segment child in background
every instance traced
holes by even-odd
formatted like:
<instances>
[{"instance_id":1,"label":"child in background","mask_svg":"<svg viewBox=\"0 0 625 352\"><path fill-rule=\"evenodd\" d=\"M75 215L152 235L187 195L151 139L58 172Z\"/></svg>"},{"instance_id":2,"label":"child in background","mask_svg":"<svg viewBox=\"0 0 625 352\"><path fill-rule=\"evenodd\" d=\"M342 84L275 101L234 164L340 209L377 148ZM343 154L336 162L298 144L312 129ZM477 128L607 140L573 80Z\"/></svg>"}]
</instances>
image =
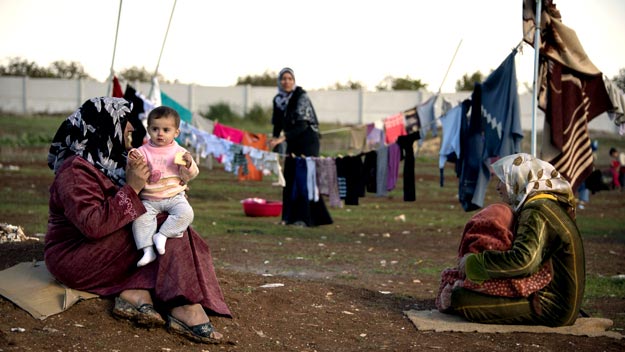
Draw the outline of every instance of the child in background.
<instances>
[{"instance_id":1,"label":"child in background","mask_svg":"<svg viewBox=\"0 0 625 352\"><path fill-rule=\"evenodd\" d=\"M613 179L612 185L614 189L618 190L622 190L622 183L623 179L622 178L625 173L621 173L622 166L623 166L619 160L619 154L616 148L612 147L609 151L610 159L611 157L610 164L610 171L612 175Z\"/></svg>"},{"instance_id":2,"label":"child in background","mask_svg":"<svg viewBox=\"0 0 625 352\"><path fill-rule=\"evenodd\" d=\"M176 110L165 106L161 106L149 111L147 131L150 138L147 143L136 149L131 150L128 155L129 159L144 158L150 169L150 176L145 186L139 195L147 211L133 222L133 234L137 248L143 250L143 256L136 265L139 267L144 266L156 259L155 247L160 255L165 254L165 246L167 238L177 238L182 237L183 233L193 220L194 212L187 200L185 194L187 183L198 175L199 170L190 153L174 140L180 133L180 117ZM167 212L168 216L157 232L157 215L162 212Z\"/></svg>"}]
</instances>

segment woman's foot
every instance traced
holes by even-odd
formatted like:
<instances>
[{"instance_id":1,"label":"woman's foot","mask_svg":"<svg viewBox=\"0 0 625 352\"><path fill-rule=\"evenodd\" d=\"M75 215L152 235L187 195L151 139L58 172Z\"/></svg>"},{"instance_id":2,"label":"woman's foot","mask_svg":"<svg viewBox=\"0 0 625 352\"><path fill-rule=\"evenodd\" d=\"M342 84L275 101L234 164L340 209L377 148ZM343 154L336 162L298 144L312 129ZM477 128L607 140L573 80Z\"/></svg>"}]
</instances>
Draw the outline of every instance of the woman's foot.
<instances>
[{"instance_id":1,"label":"woman's foot","mask_svg":"<svg viewBox=\"0 0 625 352\"><path fill-rule=\"evenodd\" d=\"M171 310L171 316L169 322L169 326L171 331L184 335L198 341L215 343L220 341L224 337L221 333L214 331L213 327L203 307L199 304L193 304L176 307Z\"/></svg>"},{"instance_id":2,"label":"woman's foot","mask_svg":"<svg viewBox=\"0 0 625 352\"><path fill-rule=\"evenodd\" d=\"M137 307L147 303L148 304L153 304L153 302L150 294L148 290L132 289L128 289L130 290L125 290L121 292L119 296L120 298Z\"/></svg>"},{"instance_id":3,"label":"woman's foot","mask_svg":"<svg viewBox=\"0 0 625 352\"><path fill-rule=\"evenodd\" d=\"M119 296L115 298L115 305L112 313L117 317L130 320L135 322L139 325L150 327L157 326L161 326L165 325L165 321L162 317L156 310L153 305L151 297L147 290L124 290Z\"/></svg>"}]
</instances>

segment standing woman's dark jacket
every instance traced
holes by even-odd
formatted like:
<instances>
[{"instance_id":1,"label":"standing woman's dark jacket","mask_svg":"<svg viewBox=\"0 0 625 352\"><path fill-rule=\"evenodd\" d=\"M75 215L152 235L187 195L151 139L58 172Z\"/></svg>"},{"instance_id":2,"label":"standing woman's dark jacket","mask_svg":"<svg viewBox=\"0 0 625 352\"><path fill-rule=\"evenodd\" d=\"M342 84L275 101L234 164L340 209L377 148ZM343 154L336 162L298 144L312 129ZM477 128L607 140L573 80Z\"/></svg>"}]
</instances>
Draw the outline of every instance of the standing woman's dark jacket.
<instances>
[{"instance_id":1,"label":"standing woman's dark jacket","mask_svg":"<svg viewBox=\"0 0 625 352\"><path fill-rule=\"evenodd\" d=\"M305 90L298 86L294 90L285 109L281 110L276 102L277 95L273 102L273 114L272 118L273 130L273 137L278 138L282 130L286 139L287 147L286 151L288 155L303 156L319 156L320 148L318 120L312 104Z\"/></svg>"},{"instance_id":2,"label":"standing woman's dark jacket","mask_svg":"<svg viewBox=\"0 0 625 352\"><path fill-rule=\"evenodd\" d=\"M283 130L287 146L284 167L284 175L286 183L283 189L283 204L282 219L285 224L304 224L308 226L315 226L329 224L333 222L331 217L321 197L316 201L310 200L300 192L296 192L298 180L306 180L306 161L300 157L318 157L320 152L320 147L318 121L313 106L306 92L300 87L296 86L291 93L280 92L273 100L273 114L272 118L274 138L278 138ZM289 100L284 104L285 98ZM282 104L277 102L281 100Z\"/></svg>"}]
</instances>

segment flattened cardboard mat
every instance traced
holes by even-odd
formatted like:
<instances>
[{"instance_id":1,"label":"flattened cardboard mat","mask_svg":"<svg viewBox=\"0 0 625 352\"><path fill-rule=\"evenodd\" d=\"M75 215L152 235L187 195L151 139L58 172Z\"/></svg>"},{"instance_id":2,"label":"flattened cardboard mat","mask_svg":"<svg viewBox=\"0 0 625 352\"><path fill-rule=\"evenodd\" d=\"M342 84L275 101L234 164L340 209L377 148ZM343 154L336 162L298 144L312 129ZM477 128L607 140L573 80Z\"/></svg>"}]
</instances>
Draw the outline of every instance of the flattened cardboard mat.
<instances>
[{"instance_id":1,"label":"flattened cardboard mat","mask_svg":"<svg viewBox=\"0 0 625 352\"><path fill-rule=\"evenodd\" d=\"M455 315L442 313L437 310L427 310L423 311L412 310L403 312L411 320L418 330L432 330L438 332L467 332L490 333L513 333L517 332L536 333L550 333L597 337L601 336L621 339L625 336L615 331L607 331L613 324L612 320L603 318L578 318L574 325L561 327L532 326L528 325L508 325L488 324L472 323L459 316Z\"/></svg>"},{"instance_id":2,"label":"flattened cardboard mat","mask_svg":"<svg viewBox=\"0 0 625 352\"><path fill-rule=\"evenodd\" d=\"M21 263L0 272L0 294L29 313L35 318L42 320L48 317L62 312L67 309L80 300L98 297L98 295L82 291L70 289L59 283L48 271L44 262L27 262Z\"/></svg>"}]
</instances>

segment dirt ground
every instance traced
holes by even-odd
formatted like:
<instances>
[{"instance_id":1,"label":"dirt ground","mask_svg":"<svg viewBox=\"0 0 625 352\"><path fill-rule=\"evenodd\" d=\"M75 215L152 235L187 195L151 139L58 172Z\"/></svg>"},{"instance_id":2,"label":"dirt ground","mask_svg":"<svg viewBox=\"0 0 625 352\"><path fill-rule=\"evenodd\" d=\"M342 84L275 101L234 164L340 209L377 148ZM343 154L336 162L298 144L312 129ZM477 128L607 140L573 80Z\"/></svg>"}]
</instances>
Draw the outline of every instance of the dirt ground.
<instances>
[{"instance_id":1,"label":"dirt ground","mask_svg":"<svg viewBox=\"0 0 625 352\"><path fill-rule=\"evenodd\" d=\"M212 319L215 325L226 337L221 345L205 345L194 343L170 334L163 328L147 330L113 318L111 314L112 298L99 298L80 302L65 312L42 321L37 320L9 301L0 297L0 351L311 351L560 351L567 350L590 351L625 351L625 339L595 338L565 335L516 333L511 334L445 333L417 330L402 312L411 309L434 309L434 298L439 285L434 275L419 276L406 270L392 270L392 265L400 265L409 257L432 263L440 262L440 252L452 253L456 251L460 230L429 235L425 228L419 236L393 232L387 236L369 233L365 222L361 231L353 231L353 242L333 244L331 249L310 245L296 239L285 239L280 252L273 250L268 243L255 244L253 248L242 250L241 243L226 235L212 238L209 242L214 254L217 271L226 300L235 316L231 319L217 317ZM610 275L622 274L625 254L623 243L596 236L585 241L588 271ZM0 245L0 271L22 261L43 260L43 243L29 241ZM625 300L615 297L591 300L588 307L615 322L615 330L622 333L625 326ZM283 255L285 251L295 253L328 254L341 253L341 258L363 257L359 262L335 259L331 270L312 261ZM590 207L586 210L607 218L622 215L622 209ZM389 258L384 270L369 270L381 264L376 258ZM271 283L279 283L285 286L271 288L259 287ZM622 194L605 192L605 197L622 197ZM24 328L25 332L12 332L11 328ZM32 187L47 189L48 183Z\"/></svg>"}]
</instances>

